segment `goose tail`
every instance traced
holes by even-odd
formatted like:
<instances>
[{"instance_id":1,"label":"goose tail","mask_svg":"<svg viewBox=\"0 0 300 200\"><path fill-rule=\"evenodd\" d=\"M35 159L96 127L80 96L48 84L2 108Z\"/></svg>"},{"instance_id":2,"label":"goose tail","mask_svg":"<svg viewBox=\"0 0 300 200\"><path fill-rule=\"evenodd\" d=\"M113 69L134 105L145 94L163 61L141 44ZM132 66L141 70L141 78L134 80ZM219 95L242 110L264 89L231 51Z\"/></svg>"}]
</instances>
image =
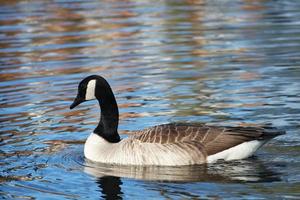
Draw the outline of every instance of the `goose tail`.
<instances>
[{"instance_id":1,"label":"goose tail","mask_svg":"<svg viewBox=\"0 0 300 200\"><path fill-rule=\"evenodd\" d=\"M263 133L261 137L262 140L268 140L276 137L282 135L286 134L287 133L283 130L278 129L274 127L266 126L262 128L264 129L263 130L262 134Z\"/></svg>"}]
</instances>

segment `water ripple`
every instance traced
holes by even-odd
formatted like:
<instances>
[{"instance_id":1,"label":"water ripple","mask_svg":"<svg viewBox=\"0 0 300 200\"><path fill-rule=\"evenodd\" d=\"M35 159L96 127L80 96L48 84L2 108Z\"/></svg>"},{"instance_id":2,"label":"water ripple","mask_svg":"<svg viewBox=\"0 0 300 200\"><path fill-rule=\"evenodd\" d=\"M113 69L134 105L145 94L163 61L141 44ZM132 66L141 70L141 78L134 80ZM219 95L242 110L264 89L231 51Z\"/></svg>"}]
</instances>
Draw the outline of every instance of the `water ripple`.
<instances>
[{"instance_id":1,"label":"water ripple","mask_svg":"<svg viewBox=\"0 0 300 200\"><path fill-rule=\"evenodd\" d=\"M0 2L0 120L1 194L6 198L49 198L82 199L109 198L113 199L130 198L167 198L171 199L186 198L252 198L268 199L276 197L295 198L299 197L299 136L300 86L299 71L300 55L299 2L291 0L275 1L154 1L7 1ZM89 162L83 158L83 142L96 125L99 115L99 108L92 101L73 111L68 108L75 95L78 82L84 77L91 74L101 74L109 80L116 95L120 110L120 132L123 138L132 131L158 124L174 121L199 121L214 124L239 125L271 124L286 130L289 134L277 138L260 150L255 159L213 165L178 168L137 168L102 165Z\"/></svg>"}]
</instances>

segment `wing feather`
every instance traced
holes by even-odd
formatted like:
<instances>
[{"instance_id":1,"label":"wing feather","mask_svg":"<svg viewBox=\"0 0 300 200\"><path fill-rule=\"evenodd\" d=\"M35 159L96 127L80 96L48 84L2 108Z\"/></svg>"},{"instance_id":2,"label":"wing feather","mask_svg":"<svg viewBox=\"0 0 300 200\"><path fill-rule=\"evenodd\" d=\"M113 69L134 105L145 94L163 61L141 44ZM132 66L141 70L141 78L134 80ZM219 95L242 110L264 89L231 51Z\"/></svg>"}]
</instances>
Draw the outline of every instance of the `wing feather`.
<instances>
[{"instance_id":1,"label":"wing feather","mask_svg":"<svg viewBox=\"0 0 300 200\"><path fill-rule=\"evenodd\" d=\"M133 137L133 139L136 139L143 143L148 143L169 144L185 142L191 142L193 147L197 147L199 150L204 151L206 155L212 155L247 141L269 139L285 133L274 128L270 127L222 127L210 126L203 124L188 124L172 123L170 124L165 124L149 128L142 131L138 131ZM199 144L198 146L195 144Z\"/></svg>"}]
</instances>

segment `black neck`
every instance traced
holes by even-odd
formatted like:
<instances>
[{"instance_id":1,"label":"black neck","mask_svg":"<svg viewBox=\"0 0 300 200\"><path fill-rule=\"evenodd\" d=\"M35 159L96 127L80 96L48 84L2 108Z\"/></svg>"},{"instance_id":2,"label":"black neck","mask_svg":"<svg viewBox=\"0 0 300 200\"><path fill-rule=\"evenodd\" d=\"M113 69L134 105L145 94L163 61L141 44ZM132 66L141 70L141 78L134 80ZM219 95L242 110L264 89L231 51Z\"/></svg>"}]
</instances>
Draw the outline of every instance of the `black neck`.
<instances>
[{"instance_id":1,"label":"black neck","mask_svg":"<svg viewBox=\"0 0 300 200\"><path fill-rule=\"evenodd\" d=\"M100 106L101 112L100 120L98 124L98 125L94 131L95 134L97 134L102 137L109 142L114 143L116 143L120 141L120 137L118 133L118 125L119 115L117 103L114 96L112 91L109 85L105 83L106 84L102 83L101 84L97 84L96 89L95 95L98 100Z\"/></svg>"}]
</instances>

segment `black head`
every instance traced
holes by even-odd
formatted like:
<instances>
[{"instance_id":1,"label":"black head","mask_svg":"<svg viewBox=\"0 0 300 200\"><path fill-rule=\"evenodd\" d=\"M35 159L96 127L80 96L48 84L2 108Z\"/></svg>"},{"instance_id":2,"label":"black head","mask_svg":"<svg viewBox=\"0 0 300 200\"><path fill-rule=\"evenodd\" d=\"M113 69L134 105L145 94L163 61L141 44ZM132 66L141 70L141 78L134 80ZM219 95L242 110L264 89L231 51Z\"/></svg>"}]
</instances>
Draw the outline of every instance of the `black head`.
<instances>
[{"instance_id":1,"label":"black head","mask_svg":"<svg viewBox=\"0 0 300 200\"><path fill-rule=\"evenodd\" d=\"M100 76L96 75L92 75L85 78L79 83L77 96L76 97L70 107L71 110L81 103L85 101L92 100L97 98L96 89L96 88L100 87L98 85L108 84L104 78Z\"/></svg>"}]
</instances>

